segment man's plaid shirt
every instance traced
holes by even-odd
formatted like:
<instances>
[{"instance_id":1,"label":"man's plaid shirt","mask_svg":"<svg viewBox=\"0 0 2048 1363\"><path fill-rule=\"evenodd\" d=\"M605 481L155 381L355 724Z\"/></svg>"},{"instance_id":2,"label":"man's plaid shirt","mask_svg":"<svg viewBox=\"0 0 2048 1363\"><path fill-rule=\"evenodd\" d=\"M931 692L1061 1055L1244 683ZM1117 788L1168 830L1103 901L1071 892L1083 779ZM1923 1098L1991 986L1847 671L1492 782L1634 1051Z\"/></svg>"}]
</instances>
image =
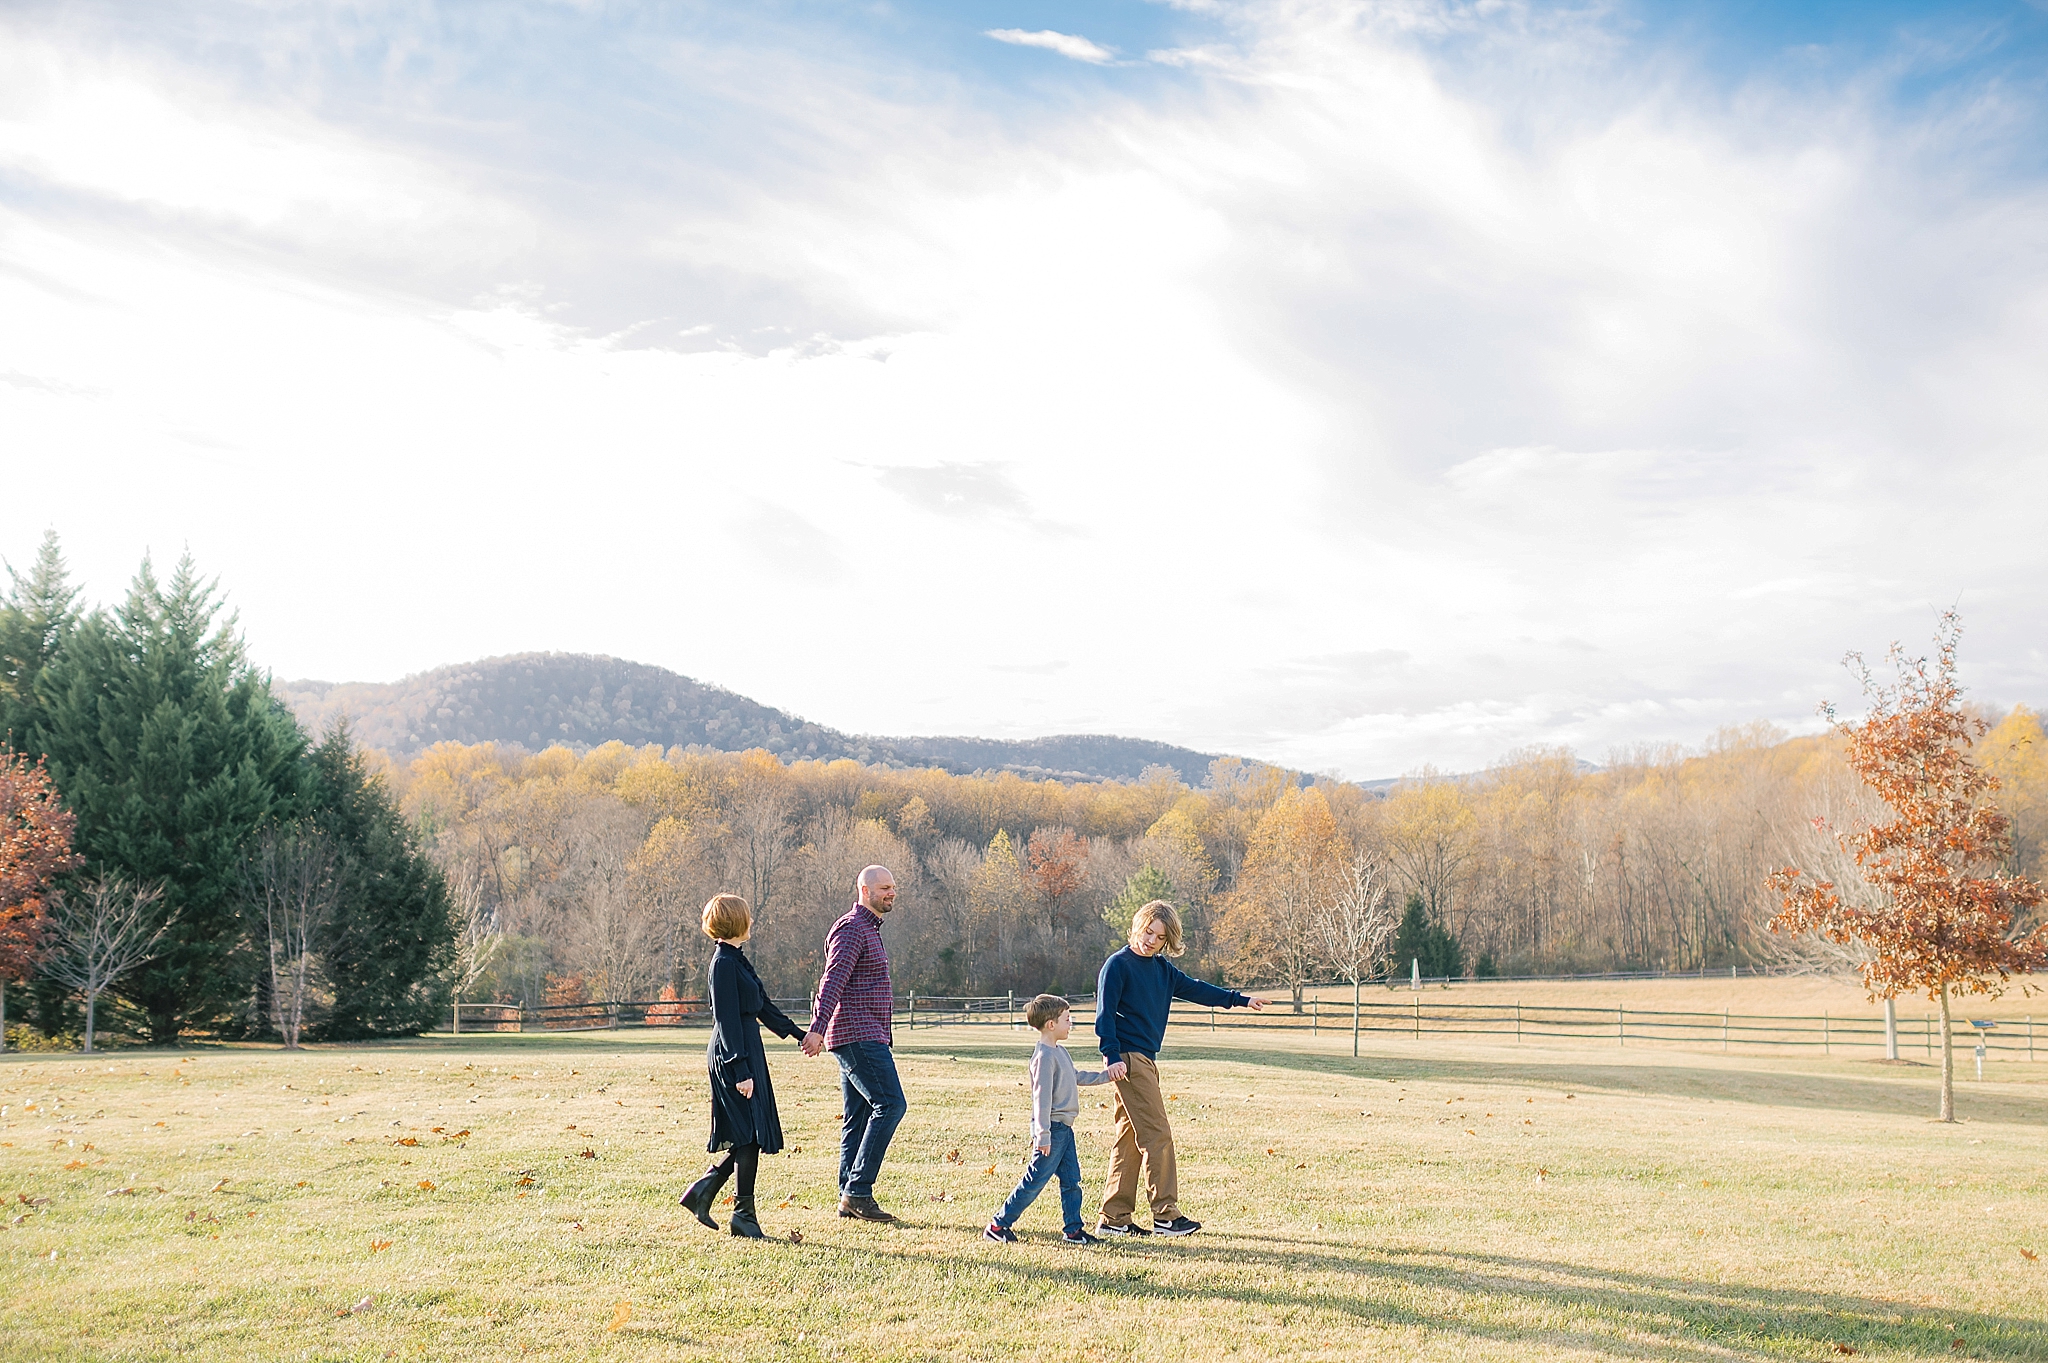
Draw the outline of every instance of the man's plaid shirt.
<instances>
[{"instance_id":1,"label":"man's plaid shirt","mask_svg":"<svg viewBox=\"0 0 2048 1363\"><path fill-rule=\"evenodd\" d=\"M826 1049L837 1049L853 1042L871 1041L892 1044L893 999L887 954L880 932L880 918L858 902L835 923L828 934L826 967L817 994L811 1030L823 1033Z\"/></svg>"}]
</instances>

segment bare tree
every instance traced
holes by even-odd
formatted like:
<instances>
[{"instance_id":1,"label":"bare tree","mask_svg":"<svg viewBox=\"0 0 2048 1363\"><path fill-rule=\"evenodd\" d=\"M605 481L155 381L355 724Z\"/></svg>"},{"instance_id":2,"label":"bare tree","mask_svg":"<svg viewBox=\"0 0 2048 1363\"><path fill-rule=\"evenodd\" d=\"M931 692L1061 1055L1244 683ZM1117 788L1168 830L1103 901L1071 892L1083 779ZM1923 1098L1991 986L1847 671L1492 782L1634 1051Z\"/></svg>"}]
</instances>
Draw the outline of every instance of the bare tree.
<instances>
[{"instance_id":1,"label":"bare tree","mask_svg":"<svg viewBox=\"0 0 2048 1363\"><path fill-rule=\"evenodd\" d=\"M1320 921L1324 957L1340 975L1354 985L1353 1055L1358 1056L1362 981L1376 973L1387 956L1388 947L1397 927L1397 917L1389 904L1387 867L1384 860L1368 850L1356 853L1345 870L1337 891L1329 900Z\"/></svg>"},{"instance_id":2,"label":"bare tree","mask_svg":"<svg viewBox=\"0 0 2048 1363\"><path fill-rule=\"evenodd\" d=\"M262 902L267 932L271 1014L287 1049L298 1049L312 995L318 983L317 955L338 897L336 854L331 839L308 823L266 828L257 846L252 871L255 892Z\"/></svg>"},{"instance_id":3,"label":"bare tree","mask_svg":"<svg viewBox=\"0 0 2048 1363\"><path fill-rule=\"evenodd\" d=\"M55 931L54 947L42 966L44 973L82 992L86 1000L85 1053L93 1052L97 997L149 958L177 915L158 916L163 891L158 886L138 887L118 877L105 877L86 883L77 893L53 898L48 908Z\"/></svg>"},{"instance_id":4,"label":"bare tree","mask_svg":"<svg viewBox=\"0 0 2048 1363\"><path fill-rule=\"evenodd\" d=\"M460 1034L460 1007L465 993L489 970L504 942L503 928L495 907L486 907L484 869L473 857L460 860L449 876L452 915L456 934L456 954L453 972L453 1034Z\"/></svg>"}]
</instances>

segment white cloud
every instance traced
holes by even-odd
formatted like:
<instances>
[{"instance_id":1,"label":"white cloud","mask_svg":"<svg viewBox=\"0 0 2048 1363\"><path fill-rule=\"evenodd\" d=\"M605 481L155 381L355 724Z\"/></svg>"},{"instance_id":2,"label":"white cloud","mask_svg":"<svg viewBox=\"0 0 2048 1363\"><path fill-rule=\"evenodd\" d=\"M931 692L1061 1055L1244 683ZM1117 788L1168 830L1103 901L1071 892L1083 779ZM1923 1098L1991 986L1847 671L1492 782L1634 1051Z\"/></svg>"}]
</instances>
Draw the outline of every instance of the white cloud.
<instances>
[{"instance_id":1,"label":"white cloud","mask_svg":"<svg viewBox=\"0 0 2048 1363\"><path fill-rule=\"evenodd\" d=\"M284 674L370 678L518 648L592 648L661 663L865 732L1131 732L1377 777L1427 762L1466 770L1524 743L1686 740L1758 715L1800 724L1823 695L1844 696L1840 652L1918 636L1960 591L1973 628L1964 654L1987 699L2040 699L2048 687L2034 591L2048 558L2030 517L2048 489L2048 272L2035 247L2048 204L2038 180L1969 172L1987 126L1883 108L1859 87L1698 96L1679 71L1630 74L1599 32L1546 34L1540 60L1488 47L1478 80L1420 4L1383 32L1338 6L1238 10L1222 76L1180 75L1169 99L1107 89L1081 105L996 114L955 89L779 50L665 48L662 86L708 102L677 112L631 87L626 107L471 108L460 82L409 87L407 119L343 90L279 96L162 52L52 32L8 33L0 112L0 425L21 460L0 551L19 564L54 524L101 598L117 592L144 545L193 551L232 588L260 655ZM901 648L885 668L821 664L857 657L878 622Z\"/></svg>"},{"instance_id":2,"label":"white cloud","mask_svg":"<svg viewBox=\"0 0 2048 1363\"><path fill-rule=\"evenodd\" d=\"M1099 65L1109 64L1115 60L1115 51L1099 45L1082 36L1066 34L1050 30L1029 31L1018 29L994 29L986 31L985 36L1007 44L1046 49L1076 61Z\"/></svg>"}]
</instances>

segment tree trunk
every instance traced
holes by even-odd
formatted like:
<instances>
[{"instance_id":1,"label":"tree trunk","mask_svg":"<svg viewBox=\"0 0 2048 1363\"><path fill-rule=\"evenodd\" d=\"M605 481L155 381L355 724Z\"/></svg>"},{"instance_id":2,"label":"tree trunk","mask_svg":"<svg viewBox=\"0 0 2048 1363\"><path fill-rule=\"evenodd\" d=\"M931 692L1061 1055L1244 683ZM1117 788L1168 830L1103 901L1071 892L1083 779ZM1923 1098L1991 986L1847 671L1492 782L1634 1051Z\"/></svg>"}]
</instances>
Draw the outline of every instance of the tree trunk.
<instances>
[{"instance_id":1,"label":"tree trunk","mask_svg":"<svg viewBox=\"0 0 2048 1363\"><path fill-rule=\"evenodd\" d=\"M1357 1057L1359 1053L1360 1012L1360 997L1361 983L1359 977L1354 977L1354 1013L1353 1040L1353 1057Z\"/></svg>"},{"instance_id":2,"label":"tree trunk","mask_svg":"<svg viewBox=\"0 0 2048 1363\"><path fill-rule=\"evenodd\" d=\"M1291 985L1292 999L1292 1010L1297 1015L1302 1012L1304 986L1299 981Z\"/></svg>"},{"instance_id":3,"label":"tree trunk","mask_svg":"<svg viewBox=\"0 0 2048 1363\"><path fill-rule=\"evenodd\" d=\"M1940 992L1941 1019L1943 1032L1941 1054L1940 1100L1939 1120L1943 1122L1954 1122L1953 1085L1953 1063L1950 1002L1947 984L1943 982Z\"/></svg>"},{"instance_id":4,"label":"tree trunk","mask_svg":"<svg viewBox=\"0 0 2048 1363\"><path fill-rule=\"evenodd\" d=\"M1889 996L1884 1001L1886 1052L1886 1060L1895 1062L1899 1059L1896 1020L1895 999Z\"/></svg>"},{"instance_id":5,"label":"tree trunk","mask_svg":"<svg viewBox=\"0 0 2048 1363\"><path fill-rule=\"evenodd\" d=\"M5 977L0 975L0 1053L4 1053L6 1046L5 1019Z\"/></svg>"},{"instance_id":6,"label":"tree trunk","mask_svg":"<svg viewBox=\"0 0 2048 1363\"><path fill-rule=\"evenodd\" d=\"M460 1001L459 996L453 1001L453 1019L452 1034L459 1036L460 1032Z\"/></svg>"},{"instance_id":7,"label":"tree trunk","mask_svg":"<svg viewBox=\"0 0 2048 1363\"><path fill-rule=\"evenodd\" d=\"M96 1016L96 1007L97 991L88 991L87 998L86 1023L84 1037L84 1052L90 1055L93 1051L93 1046Z\"/></svg>"}]
</instances>

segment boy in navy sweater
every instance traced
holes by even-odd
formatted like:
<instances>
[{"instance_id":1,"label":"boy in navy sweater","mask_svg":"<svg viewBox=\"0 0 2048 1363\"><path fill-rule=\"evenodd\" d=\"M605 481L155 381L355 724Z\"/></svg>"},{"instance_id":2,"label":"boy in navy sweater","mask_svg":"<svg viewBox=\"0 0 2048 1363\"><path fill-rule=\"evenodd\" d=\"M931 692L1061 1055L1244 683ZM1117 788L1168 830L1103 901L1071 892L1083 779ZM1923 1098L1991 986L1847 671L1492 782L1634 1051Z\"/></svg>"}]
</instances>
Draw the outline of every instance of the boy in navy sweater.
<instances>
[{"instance_id":1,"label":"boy in navy sweater","mask_svg":"<svg viewBox=\"0 0 2048 1363\"><path fill-rule=\"evenodd\" d=\"M1205 1006L1264 1008L1266 1001L1187 977L1166 959L1184 951L1182 926L1174 907L1163 901L1151 901L1135 912L1127 946L1109 957L1099 974L1095 1026L1107 1065L1105 1075L1115 1083L1117 1139L1111 1155L1098 1234L1186 1236L1201 1228L1179 1209L1174 1143L1155 1065L1174 997ZM1150 1233L1132 1222L1141 1167L1152 1217Z\"/></svg>"}]
</instances>

